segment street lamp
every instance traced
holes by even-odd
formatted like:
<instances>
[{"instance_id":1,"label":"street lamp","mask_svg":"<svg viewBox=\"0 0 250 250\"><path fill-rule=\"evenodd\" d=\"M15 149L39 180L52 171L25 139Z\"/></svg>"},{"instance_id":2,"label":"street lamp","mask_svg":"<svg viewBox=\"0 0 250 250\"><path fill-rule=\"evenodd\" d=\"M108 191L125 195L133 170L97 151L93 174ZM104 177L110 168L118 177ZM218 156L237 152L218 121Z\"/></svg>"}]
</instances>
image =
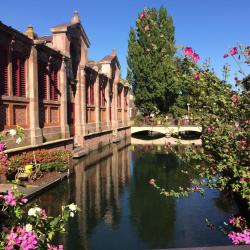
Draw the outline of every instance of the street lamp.
<instances>
[{"instance_id":1,"label":"street lamp","mask_svg":"<svg viewBox=\"0 0 250 250\"><path fill-rule=\"evenodd\" d=\"M188 120L189 119L189 115L190 107L190 103L187 103L188 116Z\"/></svg>"}]
</instances>

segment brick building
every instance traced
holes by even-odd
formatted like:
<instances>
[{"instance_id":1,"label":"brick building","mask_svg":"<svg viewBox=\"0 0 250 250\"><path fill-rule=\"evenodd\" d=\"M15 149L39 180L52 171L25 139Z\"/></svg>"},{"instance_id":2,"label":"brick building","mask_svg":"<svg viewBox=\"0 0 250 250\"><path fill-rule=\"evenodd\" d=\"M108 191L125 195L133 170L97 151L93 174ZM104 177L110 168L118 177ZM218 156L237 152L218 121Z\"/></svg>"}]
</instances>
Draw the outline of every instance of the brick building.
<instances>
[{"instance_id":1,"label":"brick building","mask_svg":"<svg viewBox=\"0 0 250 250\"><path fill-rule=\"evenodd\" d=\"M24 34L0 22L0 131L12 128L18 125L25 129L25 140L18 146L10 139L5 142L11 148L19 146L19 150L30 149L38 147L70 147L77 144L79 148L92 150L103 144L110 143L115 140L130 135L130 130L128 122L129 112L129 88L126 82L120 78L120 65L115 50L98 62L88 60L88 50L90 43L76 10L70 23L65 23L51 28L51 36L39 37L30 25Z\"/></svg>"}]
</instances>

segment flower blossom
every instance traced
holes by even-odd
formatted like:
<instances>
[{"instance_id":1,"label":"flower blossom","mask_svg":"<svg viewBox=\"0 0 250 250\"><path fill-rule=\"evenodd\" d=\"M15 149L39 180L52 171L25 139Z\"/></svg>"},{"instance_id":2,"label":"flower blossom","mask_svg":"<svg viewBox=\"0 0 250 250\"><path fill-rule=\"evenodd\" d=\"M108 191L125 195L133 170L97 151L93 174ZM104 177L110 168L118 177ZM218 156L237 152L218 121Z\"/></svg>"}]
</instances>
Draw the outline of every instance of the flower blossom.
<instances>
[{"instance_id":1,"label":"flower blossom","mask_svg":"<svg viewBox=\"0 0 250 250\"><path fill-rule=\"evenodd\" d=\"M47 247L48 245L48 250L63 250L63 245L59 245L57 248L57 246L48 244Z\"/></svg>"},{"instance_id":2,"label":"flower blossom","mask_svg":"<svg viewBox=\"0 0 250 250\"><path fill-rule=\"evenodd\" d=\"M154 185L155 183L155 179L150 179L149 182L150 185Z\"/></svg>"},{"instance_id":3,"label":"flower blossom","mask_svg":"<svg viewBox=\"0 0 250 250\"><path fill-rule=\"evenodd\" d=\"M5 144L0 143L0 152L2 152L4 150L5 146Z\"/></svg>"},{"instance_id":4,"label":"flower blossom","mask_svg":"<svg viewBox=\"0 0 250 250\"><path fill-rule=\"evenodd\" d=\"M40 214L41 210L41 208L37 207L33 208L30 208L28 212L28 216L34 216L35 217Z\"/></svg>"},{"instance_id":5,"label":"flower blossom","mask_svg":"<svg viewBox=\"0 0 250 250\"><path fill-rule=\"evenodd\" d=\"M23 227L12 228L10 232L7 236L7 244L5 248L5 250L19 249L26 250L30 250L37 249L37 243L38 243L36 235L34 234L32 230L28 231L27 231L25 226ZM30 230L30 226L33 227L30 224L29 228Z\"/></svg>"},{"instance_id":6,"label":"flower blossom","mask_svg":"<svg viewBox=\"0 0 250 250\"><path fill-rule=\"evenodd\" d=\"M236 104L237 104L239 100L238 95L233 95L232 98L233 103Z\"/></svg>"},{"instance_id":7,"label":"flower blossom","mask_svg":"<svg viewBox=\"0 0 250 250\"><path fill-rule=\"evenodd\" d=\"M16 141L17 144L19 144L23 141L22 140L19 136Z\"/></svg>"},{"instance_id":8,"label":"flower blossom","mask_svg":"<svg viewBox=\"0 0 250 250\"><path fill-rule=\"evenodd\" d=\"M227 58L229 55L228 54L224 54L223 57L223 58Z\"/></svg>"},{"instance_id":9,"label":"flower blossom","mask_svg":"<svg viewBox=\"0 0 250 250\"><path fill-rule=\"evenodd\" d=\"M72 203L72 204L69 205L69 210L72 211L76 211L77 210L77 206L76 205Z\"/></svg>"},{"instance_id":10,"label":"flower blossom","mask_svg":"<svg viewBox=\"0 0 250 250\"><path fill-rule=\"evenodd\" d=\"M208 134L209 133L213 132L214 128L212 127L208 127L207 130Z\"/></svg>"},{"instance_id":11,"label":"flower blossom","mask_svg":"<svg viewBox=\"0 0 250 250\"><path fill-rule=\"evenodd\" d=\"M247 229L241 232L237 232L231 231L228 235L228 237L232 240L233 244L237 245L242 243L245 244L250 244L250 229Z\"/></svg>"},{"instance_id":12,"label":"flower blossom","mask_svg":"<svg viewBox=\"0 0 250 250\"><path fill-rule=\"evenodd\" d=\"M12 137L16 135L17 133L15 129L11 129L10 131L9 129L9 133Z\"/></svg>"},{"instance_id":13,"label":"flower blossom","mask_svg":"<svg viewBox=\"0 0 250 250\"><path fill-rule=\"evenodd\" d=\"M191 47L188 47L184 48L184 54L187 56L192 56L193 55L193 51Z\"/></svg>"},{"instance_id":14,"label":"flower blossom","mask_svg":"<svg viewBox=\"0 0 250 250\"><path fill-rule=\"evenodd\" d=\"M237 47L235 47L230 50L230 55L233 56L237 54L238 54L238 50Z\"/></svg>"},{"instance_id":15,"label":"flower blossom","mask_svg":"<svg viewBox=\"0 0 250 250\"><path fill-rule=\"evenodd\" d=\"M192 56L192 59L195 61L193 62L198 62L200 60L200 56L196 53L194 52Z\"/></svg>"},{"instance_id":16,"label":"flower blossom","mask_svg":"<svg viewBox=\"0 0 250 250\"><path fill-rule=\"evenodd\" d=\"M145 12L143 11L140 15L140 19L143 20L146 16Z\"/></svg>"},{"instance_id":17,"label":"flower blossom","mask_svg":"<svg viewBox=\"0 0 250 250\"><path fill-rule=\"evenodd\" d=\"M201 77L200 76L199 73L195 73L197 74L194 74L194 79L197 80Z\"/></svg>"},{"instance_id":18,"label":"flower blossom","mask_svg":"<svg viewBox=\"0 0 250 250\"><path fill-rule=\"evenodd\" d=\"M12 206L16 206L17 202L16 204L16 199L15 194L14 196L11 192L7 192L9 193L3 197L6 205Z\"/></svg>"}]
</instances>

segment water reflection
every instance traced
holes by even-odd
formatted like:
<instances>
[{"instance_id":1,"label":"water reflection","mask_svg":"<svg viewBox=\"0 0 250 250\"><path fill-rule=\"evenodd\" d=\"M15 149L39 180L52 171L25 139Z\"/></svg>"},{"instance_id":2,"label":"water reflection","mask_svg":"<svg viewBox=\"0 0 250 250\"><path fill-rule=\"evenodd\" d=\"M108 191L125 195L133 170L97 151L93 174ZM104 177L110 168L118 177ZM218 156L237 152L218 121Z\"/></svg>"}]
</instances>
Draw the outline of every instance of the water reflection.
<instances>
[{"instance_id":1,"label":"water reflection","mask_svg":"<svg viewBox=\"0 0 250 250\"><path fill-rule=\"evenodd\" d=\"M209 217L216 223L222 223L225 218L233 212L234 207L221 199L218 192L210 192L203 198L197 194L192 195L189 199L182 199L166 198L162 196L147 183L150 178L155 178L159 184L167 189L176 189L180 186L189 187L191 176L179 173L183 164L176 156L166 151L164 147L156 148L138 146L131 148L123 144L107 147L98 153L94 153L82 159L75 167L75 175L69 180L64 181L53 189L40 196L36 201L48 210L49 214L57 214L63 205L75 202L81 209L79 215L68 223L66 233L57 240L63 242L66 249L138 249L216 245L230 244L228 240L220 233L211 232L204 223L204 218Z\"/></svg>"}]
</instances>

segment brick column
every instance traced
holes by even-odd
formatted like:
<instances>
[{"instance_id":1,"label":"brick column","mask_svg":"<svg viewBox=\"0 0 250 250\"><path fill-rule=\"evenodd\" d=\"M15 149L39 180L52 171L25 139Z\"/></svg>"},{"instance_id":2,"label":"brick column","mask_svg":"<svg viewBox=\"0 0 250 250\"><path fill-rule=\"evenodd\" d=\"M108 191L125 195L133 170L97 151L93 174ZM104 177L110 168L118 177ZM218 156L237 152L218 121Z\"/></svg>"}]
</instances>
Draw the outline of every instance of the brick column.
<instances>
[{"instance_id":1,"label":"brick column","mask_svg":"<svg viewBox=\"0 0 250 250\"><path fill-rule=\"evenodd\" d=\"M29 104L30 126L30 133L31 145L35 145L43 143L43 139L41 130L39 126L39 114L38 109L39 111L38 100L38 79L37 58L37 50L33 47L32 47L29 59L28 60L28 76L29 96L30 101Z\"/></svg>"},{"instance_id":2,"label":"brick column","mask_svg":"<svg viewBox=\"0 0 250 250\"><path fill-rule=\"evenodd\" d=\"M60 94L61 92L60 101L60 118L61 132L62 138L68 138L70 134L69 131L69 127L67 117L68 114L67 109L67 101L68 103L67 96L67 78L66 71L67 65L64 57L63 60L60 72L59 71L59 75L60 81L59 79L60 85Z\"/></svg>"}]
</instances>

